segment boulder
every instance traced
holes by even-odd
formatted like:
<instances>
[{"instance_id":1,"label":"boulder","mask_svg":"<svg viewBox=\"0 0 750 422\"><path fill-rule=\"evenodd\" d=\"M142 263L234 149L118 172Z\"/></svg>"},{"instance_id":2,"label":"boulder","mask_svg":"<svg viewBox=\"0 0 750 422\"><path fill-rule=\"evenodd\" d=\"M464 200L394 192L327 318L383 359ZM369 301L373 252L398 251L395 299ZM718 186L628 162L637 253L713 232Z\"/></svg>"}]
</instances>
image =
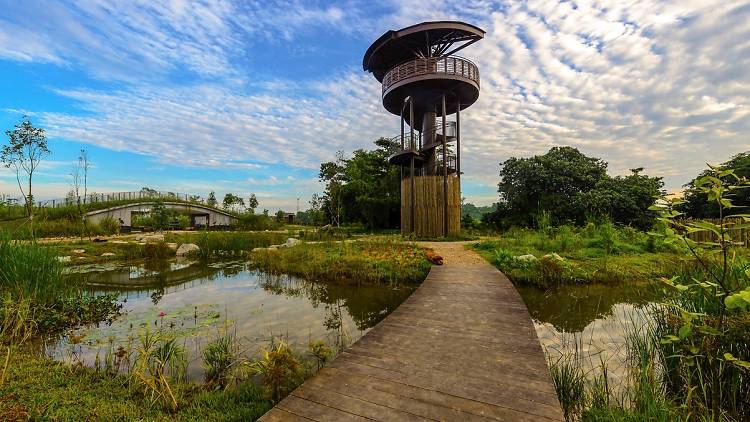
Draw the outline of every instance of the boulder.
<instances>
[{"instance_id":1,"label":"boulder","mask_svg":"<svg viewBox=\"0 0 750 422\"><path fill-rule=\"evenodd\" d=\"M185 244L180 245L176 252L177 257L178 256L186 256L196 254L200 253L200 249L197 245L189 243L185 243Z\"/></svg>"},{"instance_id":2,"label":"boulder","mask_svg":"<svg viewBox=\"0 0 750 422\"><path fill-rule=\"evenodd\" d=\"M178 249L178 244L176 243L166 243L166 246L173 251L177 251Z\"/></svg>"},{"instance_id":3,"label":"boulder","mask_svg":"<svg viewBox=\"0 0 750 422\"><path fill-rule=\"evenodd\" d=\"M72 252L76 254L84 254L86 252L85 249L74 249Z\"/></svg>"},{"instance_id":4,"label":"boulder","mask_svg":"<svg viewBox=\"0 0 750 422\"><path fill-rule=\"evenodd\" d=\"M66 262L70 262L72 258L71 256L57 256L57 260L60 262L64 263Z\"/></svg>"},{"instance_id":5,"label":"boulder","mask_svg":"<svg viewBox=\"0 0 750 422\"><path fill-rule=\"evenodd\" d=\"M126 244L130 243L128 241L120 240L111 240L110 243L117 244Z\"/></svg>"},{"instance_id":6,"label":"boulder","mask_svg":"<svg viewBox=\"0 0 750 422\"><path fill-rule=\"evenodd\" d=\"M283 243L283 247L292 247L297 245L301 243L300 240L299 240L295 238L288 238L284 244Z\"/></svg>"},{"instance_id":7,"label":"boulder","mask_svg":"<svg viewBox=\"0 0 750 422\"><path fill-rule=\"evenodd\" d=\"M101 257L109 257L114 256L117 254L110 252L106 252L102 254Z\"/></svg>"},{"instance_id":8,"label":"boulder","mask_svg":"<svg viewBox=\"0 0 750 422\"><path fill-rule=\"evenodd\" d=\"M163 242L164 240L164 235L162 234L153 234L151 235L145 235L137 237L136 240L140 242L153 243L159 242Z\"/></svg>"},{"instance_id":9,"label":"boulder","mask_svg":"<svg viewBox=\"0 0 750 422\"><path fill-rule=\"evenodd\" d=\"M555 261L564 261L564 258L559 255L556 253L550 253L552 254L547 254L543 256L543 260L544 259Z\"/></svg>"},{"instance_id":10,"label":"boulder","mask_svg":"<svg viewBox=\"0 0 750 422\"><path fill-rule=\"evenodd\" d=\"M526 255L515 256L514 259L523 262L537 262L538 260L534 255L530 254L524 254Z\"/></svg>"}]
</instances>

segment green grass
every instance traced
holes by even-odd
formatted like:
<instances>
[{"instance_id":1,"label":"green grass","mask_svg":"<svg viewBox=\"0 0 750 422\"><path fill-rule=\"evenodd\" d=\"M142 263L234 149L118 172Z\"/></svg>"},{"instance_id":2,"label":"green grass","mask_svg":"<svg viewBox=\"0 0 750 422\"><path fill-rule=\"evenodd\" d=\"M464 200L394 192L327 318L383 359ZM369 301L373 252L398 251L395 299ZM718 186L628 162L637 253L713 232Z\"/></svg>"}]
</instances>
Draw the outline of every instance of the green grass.
<instances>
[{"instance_id":1,"label":"green grass","mask_svg":"<svg viewBox=\"0 0 750 422\"><path fill-rule=\"evenodd\" d=\"M257 269L274 274L287 274L302 277L314 281L326 281L367 284L385 284L418 283L424 280L430 268L430 263L426 259L424 250L413 244L383 240L363 240L361 241L308 243L288 248L282 248L275 250L262 250L254 252L251 256L251 262Z\"/></svg>"},{"instance_id":2,"label":"green grass","mask_svg":"<svg viewBox=\"0 0 750 422\"><path fill-rule=\"evenodd\" d=\"M0 420L18 420L35 419L69 421L92 420L120 421L141 420L172 421L236 421L255 420L271 407L262 390L250 381L225 390L205 390L194 384L181 384L179 392L182 399L176 412L172 413L158 405L154 405L131 385L131 379L125 375L113 375L87 368L73 368L65 364L37 356L27 349L13 348L4 385L0 386L2 397L0 401ZM4 362L5 352L4 348L1 354Z\"/></svg>"},{"instance_id":3,"label":"green grass","mask_svg":"<svg viewBox=\"0 0 750 422\"><path fill-rule=\"evenodd\" d=\"M210 231L201 231L203 232L180 233L165 233L165 241L179 244L186 243L193 243L199 246L201 250L199 255L203 258L209 258L228 255L235 255L249 252L253 249L259 247L267 247L273 244L280 244L286 241L289 236L285 233L273 232L257 232L225 231L218 232Z\"/></svg>"},{"instance_id":4,"label":"green grass","mask_svg":"<svg viewBox=\"0 0 750 422\"><path fill-rule=\"evenodd\" d=\"M488 238L473 245L474 250L502 271L516 283L541 287L547 287L558 284L582 284L653 280L659 277L671 275L682 266L688 263L683 252L677 247L664 244L644 233L628 228L617 228L607 223L598 226L592 225L581 228L565 226L542 230L512 229L495 238ZM526 262L515 258L524 255L534 255L536 261ZM555 253L563 260L551 255Z\"/></svg>"}]
</instances>

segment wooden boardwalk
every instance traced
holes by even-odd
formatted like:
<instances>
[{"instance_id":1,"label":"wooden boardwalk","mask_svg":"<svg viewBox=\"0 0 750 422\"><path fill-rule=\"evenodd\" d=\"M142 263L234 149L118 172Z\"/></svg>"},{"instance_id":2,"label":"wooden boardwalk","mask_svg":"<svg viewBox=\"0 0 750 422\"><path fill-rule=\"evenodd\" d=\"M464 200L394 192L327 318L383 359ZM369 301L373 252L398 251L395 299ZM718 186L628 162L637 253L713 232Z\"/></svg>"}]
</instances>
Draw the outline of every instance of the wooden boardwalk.
<instances>
[{"instance_id":1,"label":"wooden boardwalk","mask_svg":"<svg viewBox=\"0 0 750 422\"><path fill-rule=\"evenodd\" d=\"M564 421L563 416L540 345L529 314L521 298L507 278L488 263L474 259L470 263L454 262L449 258L444 266L434 266L424 283L403 303L379 324L262 417L260 421L407 421L426 420L449 421Z\"/></svg>"}]
</instances>

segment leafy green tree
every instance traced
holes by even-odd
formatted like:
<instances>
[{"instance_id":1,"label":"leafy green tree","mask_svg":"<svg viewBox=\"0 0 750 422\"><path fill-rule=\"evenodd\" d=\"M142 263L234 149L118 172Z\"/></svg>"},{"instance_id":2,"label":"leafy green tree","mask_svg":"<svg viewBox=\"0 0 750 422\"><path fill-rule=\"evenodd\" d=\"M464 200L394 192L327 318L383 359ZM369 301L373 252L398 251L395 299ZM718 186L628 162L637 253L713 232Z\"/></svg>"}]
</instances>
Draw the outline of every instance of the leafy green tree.
<instances>
[{"instance_id":1,"label":"leafy green tree","mask_svg":"<svg viewBox=\"0 0 750 422\"><path fill-rule=\"evenodd\" d=\"M231 193L227 193L224 197L223 202L223 208L226 209L234 208L236 206L240 206L244 208L245 204L243 199Z\"/></svg>"},{"instance_id":2,"label":"leafy green tree","mask_svg":"<svg viewBox=\"0 0 750 422\"><path fill-rule=\"evenodd\" d=\"M573 147L553 147L546 154L525 158L510 158L501 164L500 176L501 180L498 186L500 204L492 217L486 219L499 223L502 219L506 224L533 225L542 214L550 214L554 224L576 223L581 225L589 217L606 216L618 223L646 228L652 224L656 215L647 209L662 192L663 183L661 179L640 174L643 169L634 169L631 175L623 177L610 177L607 173L607 163L598 158L588 157Z\"/></svg>"},{"instance_id":3,"label":"leafy green tree","mask_svg":"<svg viewBox=\"0 0 750 422\"><path fill-rule=\"evenodd\" d=\"M212 207L216 207L218 202L214 191L211 191L209 194L207 199L206 202L207 205Z\"/></svg>"},{"instance_id":4,"label":"leafy green tree","mask_svg":"<svg viewBox=\"0 0 750 422\"><path fill-rule=\"evenodd\" d=\"M0 150L0 161L8 168L14 167L18 186L25 201L32 239L34 237L34 227L33 223L34 211L33 207L34 201L32 186L33 175L44 158L50 154L44 129L33 126L28 116L24 116L20 123L16 124L13 129L5 132L8 138L8 144L3 146ZM25 173L27 185L26 191L21 182L21 172Z\"/></svg>"},{"instance_id":5,"label":"leafy green tree","mask_svg":"<svg viewBox=\"0 0 750 422\"><path fill-rule=\"evenodd\" d=\"M702 171L695 179L685 185L684 203L680 204L679 208L687 217L699 219L702 218L719 218L719 209L715 201L709 201L706 196L697 185L697 182L708 176L713 175L713 171L710 169ZM750 151L734 155L731 159L717 167L719 169L733 169L734 173L739 177L750 178ZM735 206L726 210L728 216L729 215L740 212L746 212L750 206L750 189L743 189L733 192L730 198ZM726 176L722 176L724 180L731 180Z\"/></svg>"},{"instance_id":6,"label":"leafy green tree","mask_svg":"<svg viewBox=\"0 0 750 422\"><path fill-rule=\"evenodd\" d=\"M254 213L256 208L258 207L259 203L254 193L252 193L248 199L247 206L248 209L253 213Z\"/></svg>"},{"instance_id":7,"label":"leafy green tree","mask_svg":"<svg viewBox=\"0 0 750 422\"><path fill-rule=\"evenodd\" d=\"M164 230L168 225L171 217L162 200L157 200L153 204L151 212L151 220L155 229L160 230Z\"/></svg>"},{"instance_id":8,"label":"leafy green tree","mask_svg":"<svg viewBox=\"0 0 750 422\"><path fill-rule=\"evenodd\" d=\"M400 173L399 168L388 163L388 157L397 145L388 139L382 138L375 141L376 148L372 150L361 149L354 151L351 158L345 158L339 153L336 161L321 164L320 178L326 185L322 207L330 221L335 224L348 223L359 223L368 228L377 229L399 227Z\"/></svg>"}]
</instances>

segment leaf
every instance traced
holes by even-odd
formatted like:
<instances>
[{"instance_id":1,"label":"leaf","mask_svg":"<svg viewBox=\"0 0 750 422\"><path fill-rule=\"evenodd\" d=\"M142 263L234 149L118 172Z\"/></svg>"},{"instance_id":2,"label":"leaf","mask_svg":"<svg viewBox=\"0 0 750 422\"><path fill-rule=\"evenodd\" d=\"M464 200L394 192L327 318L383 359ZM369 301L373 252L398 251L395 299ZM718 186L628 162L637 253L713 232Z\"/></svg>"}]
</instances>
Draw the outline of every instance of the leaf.
<instances>
[{"instance_id":1,"label":"leaf","mask_svg":"<svg viewBox=\"0 0 750 422\"><path fill-rule=\"evenodd\" d=\"M688 337L692 334L692 326L689 324L685 324L679 329L678 334L680 339L684 339Z\"/></svg>"},{"instance_id":2,"label":"leaf","mask_svg":"<svg viewBox=\"0 0 750 422\"><path fill-rule=\"evenodd\" d=\"M718 236L720 236L720 228L718 225L705 221L695 221L687 224L688 227L700 228L701 229L708 230L714 233Z\"/></svg>"}]
</instances>

